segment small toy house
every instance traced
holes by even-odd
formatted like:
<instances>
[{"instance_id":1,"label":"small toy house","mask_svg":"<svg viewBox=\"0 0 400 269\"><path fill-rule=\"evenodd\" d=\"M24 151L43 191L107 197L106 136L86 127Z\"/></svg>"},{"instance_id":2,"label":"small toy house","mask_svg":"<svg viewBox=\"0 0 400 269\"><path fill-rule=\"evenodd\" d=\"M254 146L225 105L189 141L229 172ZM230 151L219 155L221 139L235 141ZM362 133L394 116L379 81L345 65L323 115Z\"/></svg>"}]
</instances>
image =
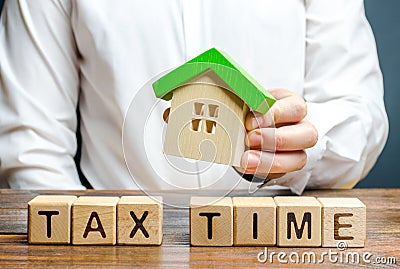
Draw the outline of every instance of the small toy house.
<instances>
[{"instance_id":1,"label":"small toy house","mask_svg":"<svg viewBox=\"0 0 400 269\"><path fill-rule=\"evenodd\" d=\"M265 114L275 101L274 97L268 92L228 55L224 52L215 48L212 48L165 75L152 84L157 97L168 101L172 99L171 107L164 145L164 152L170 155L223 164L239 166L242 154L245 150L245 139L246 133L244 122L249 109Z\"/></svg>"}]
</instances>

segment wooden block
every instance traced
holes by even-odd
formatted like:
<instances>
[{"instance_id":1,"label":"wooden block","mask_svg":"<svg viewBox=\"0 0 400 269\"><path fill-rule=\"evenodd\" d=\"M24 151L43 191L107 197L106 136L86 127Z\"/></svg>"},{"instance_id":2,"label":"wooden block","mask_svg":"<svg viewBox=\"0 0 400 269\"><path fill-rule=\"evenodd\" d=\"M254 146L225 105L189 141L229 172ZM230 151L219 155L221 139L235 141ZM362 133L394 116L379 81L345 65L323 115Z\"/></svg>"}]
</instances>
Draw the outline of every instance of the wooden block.
<instances>
[{"instance_id":1,"label":"wooden block","mask_svg":"<svg viewBox=\"0 0 400 269\"><path fill-rule=\"evenodd\" d=\"M71 229L70 231L71 223L71 205L77 198L76 196L58 195L40 195L32 199L28 204L28 242L32 244L70 244Z\"/></svg>"},{"instance_id":2,"label":"wooden block","mask_svg":"<svg viewBox=\"0 0 400 269\"><path fill-rule=\"evenodd\" d=\"M97 245L112 245L116 244L116 208L119 198L115 197L81 196L72 204L72 244L79 245L86 245L90 244Z\"/></svg>"},{"instance_id":3,"label":"wooden block","mask_svg":"<svg viewBox=\"0 0 400 269\"><path fill-rule=\"evenodd\" d=\"M366 206L358 198L318 198L318 199L322 206L322 247L336 247L339 242L345 242L348 247L365 247L366 231Z\"/></svg>"},{"instance_id":4,"label":"wooden block","mask_svg":"<svg viewBox=\"0 0 400 269\"><path fill-rule=\"evenodd\" d=\"M276 206L272 197L234 197L233 199L234 217L234 245L241 246L272 246L276 244Z\"/></svg>"},{"instance_id":5,"label":"wooden block","mask_svg":"<svg viewBox=\"0 0 400 269\"><path fill-rule=\"evenodd\" d=\"M162 197L132 196L123 196L118 203L117 208L117 221L118 225L117 232L117 241L119 245L160 245L162 241L162 228L163 214Z\"/></svg>"},{"instance_id":6,"label":"wooden block","mask_svg":"<svg viewBox=\"0 0 400 269\"><path fill-rule=\"evenodd\" d=\"M196 246L232 246L233 242L233 208L232 199L228 197L221 198L211 197L192 197L190 203L190 229L191 245Z\"/></svg>"},{"instance_id":7,"label":"wooden block","mask_svg":"<svg viewBox=\"0 0 400 269\"><path fill-rule=\"evenodd\" d=\"M274 199L277 206L277 245L280 246L321 246L321 205L317 199L313 197L287 197L283 196L281 197L275 197Z\"/></svg>"}]
</instances>

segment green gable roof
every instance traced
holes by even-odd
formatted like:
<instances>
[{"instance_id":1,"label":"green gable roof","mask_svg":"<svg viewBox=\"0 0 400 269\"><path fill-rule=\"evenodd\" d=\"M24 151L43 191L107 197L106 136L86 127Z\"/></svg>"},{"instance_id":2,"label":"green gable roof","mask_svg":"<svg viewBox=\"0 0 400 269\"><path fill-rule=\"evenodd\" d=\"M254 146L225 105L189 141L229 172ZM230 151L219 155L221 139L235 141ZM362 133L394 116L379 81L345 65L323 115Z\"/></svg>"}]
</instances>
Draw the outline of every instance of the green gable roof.
<instances>
[{"instance_id":1,"label":"green gable roof","mask_svg":"<svg viewBox=\"0 0 400 269\"><path fill-rule=\"evenodd\" d=\"M171 100L173 90L200 74L209 69L212 69L249 107L255 111L262 113L266 113L276 100L271 94L267 91L238 64L228 55L224 52L215 48L212 48L203 53L177 68L168 73L152 84L156 96L165 100Z\"/></svg>"}]
</instances>

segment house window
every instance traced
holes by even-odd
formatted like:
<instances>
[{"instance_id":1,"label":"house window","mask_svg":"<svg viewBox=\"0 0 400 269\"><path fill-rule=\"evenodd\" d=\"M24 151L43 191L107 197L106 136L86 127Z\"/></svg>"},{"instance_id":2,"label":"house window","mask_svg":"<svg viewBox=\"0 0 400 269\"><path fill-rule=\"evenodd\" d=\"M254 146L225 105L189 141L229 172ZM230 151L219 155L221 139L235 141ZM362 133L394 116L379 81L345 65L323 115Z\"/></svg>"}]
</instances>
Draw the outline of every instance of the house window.
<instances>
[{"instance_id":1,"label":"house window","mask_svg":"<svg viewBox=\"0 0 400 269\"><path fill-rule=\"evenodd\" d=\"M217 118L219 113L219 106L217 105L210 104L208 105L209 109L209 113L210 117L212 117Z\"/></svg>"},{"instance_id":2,"label":"house window","mask_svg":"<svg viewBox=\"0 0 400 269\"><path fill-rule=\"evenodd\" d=\"M204 116L205 112L205 104L197 102L195 102L194 105L194 115L200 116Z\"/></svg>"},{"instance_id":3,"label":"house window","mask_svg":"<svg viewBox=\"0 0 400 269\"><path fill-rule=\"evenodd\" d=\"M206 132L211 134L215 134L216 123L215 121L207 120L206 121Z\"/></svg>"},{"instance_id":4,"label":"house window","mask_svg":"<svg viewBox=\"0 0 400 269\"><path fill-rule=\"evenodd\" d=\"M192 129L193 131L200 132L202 128L202 120L200 119L192 119L192 125L191 123Z\"/></svg>"},{"instance_id":5,"label":"house window","mask_svg":"<svg viewBox=\"0 0 400 269\"><path fill-rule=\"evenodd\" d=\"M200 132L202 131L209 134L215 134L216 130L216 123L215 118L218 118L219 112L219 106L214 104L209 104L207 105L203 103L198 102L194 102L193 109L193 113L194 117L191 122L191 129L196 132Z\"/></svg>"}]
</instances>

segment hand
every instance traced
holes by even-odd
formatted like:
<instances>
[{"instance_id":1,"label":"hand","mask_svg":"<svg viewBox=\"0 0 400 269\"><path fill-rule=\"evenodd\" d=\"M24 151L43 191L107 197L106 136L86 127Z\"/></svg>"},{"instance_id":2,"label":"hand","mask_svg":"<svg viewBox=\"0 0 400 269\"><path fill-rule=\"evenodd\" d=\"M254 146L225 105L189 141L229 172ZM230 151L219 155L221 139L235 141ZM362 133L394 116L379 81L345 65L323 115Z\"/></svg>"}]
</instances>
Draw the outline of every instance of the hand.
<instances>
[{"instance_id":1,"label":"hand","mask_svg":"<svg viewBox=\"0 0 400 269\"><path fill-rule=\"evenodd\" d=\"M304 167L307 161L307 156L304 150L313 146L317 143L318 135L316 128L310 122L305 119L307 112L307 107L303 98L296 94L285 89L274 89L269 91L277 100L266 114L254 113L249 113L246 119L245 125L248 132L248 138L246 142L250 149L242 154L241 167L235 167L240 173L251 174L267 179L271 179L280 177L289 172L300 170Z\"/></svg>"}]
</instances>

